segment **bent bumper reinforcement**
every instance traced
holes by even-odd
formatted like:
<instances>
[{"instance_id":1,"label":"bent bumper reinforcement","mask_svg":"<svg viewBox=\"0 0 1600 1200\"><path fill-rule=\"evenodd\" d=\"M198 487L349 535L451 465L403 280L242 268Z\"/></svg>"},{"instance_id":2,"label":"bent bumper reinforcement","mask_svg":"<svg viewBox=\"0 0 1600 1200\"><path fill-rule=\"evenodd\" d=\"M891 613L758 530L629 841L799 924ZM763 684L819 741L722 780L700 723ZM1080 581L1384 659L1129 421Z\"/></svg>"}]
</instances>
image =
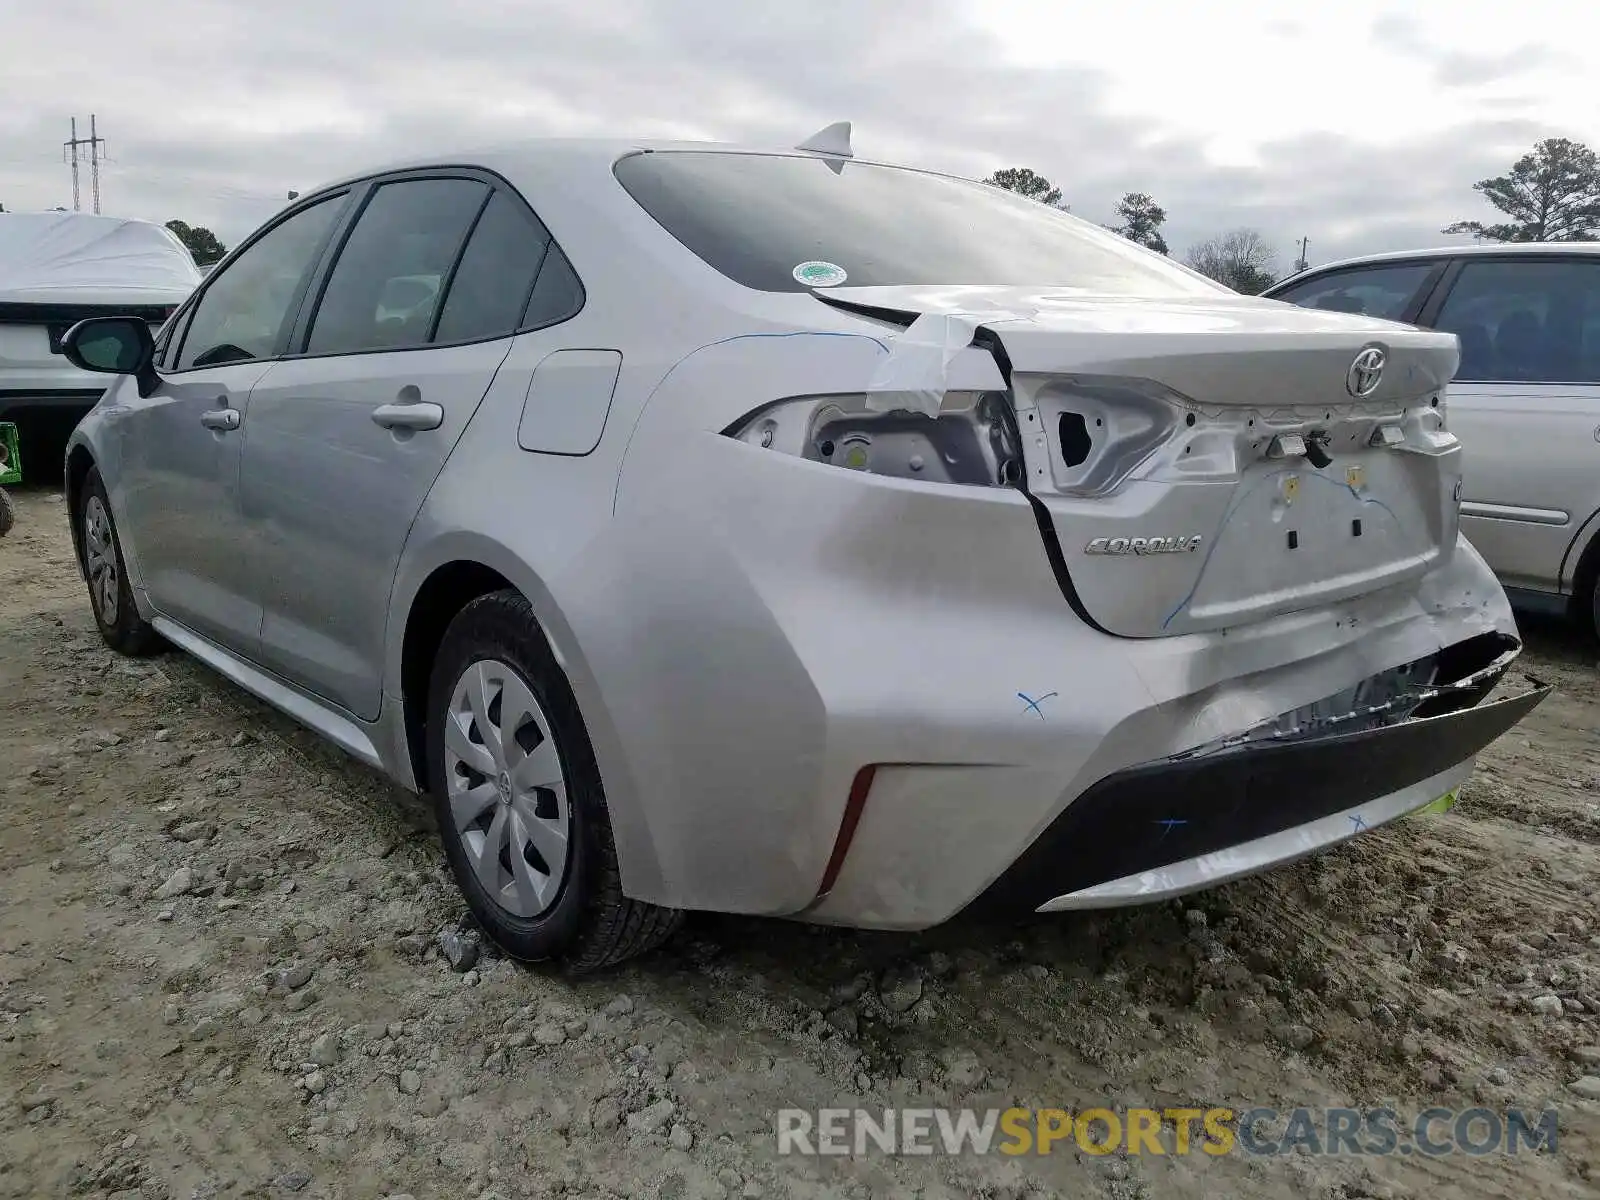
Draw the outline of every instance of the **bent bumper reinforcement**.
<instances>
[{"instance_id":1,"label":"bent bumper reinforcement","mask_svg":"<svg viewBox=\"0 0 1600 1200\"><path fill-rule=\"evenodd\" d=\"M1434 798L1417 787L1442 780L1444 791L1460 782L1450 776L1540 703L1551 688L1538 684L1525 694L1431 716L1424 705L1409 719L1344 732L1235 745L1207 754L1161 760L1113 773L1083 792L971 906L973 912L1019 912L1124 904L1176 895L1289 860L1426 804ZM1302 828L1306 836L1296 839L1279 836ZM1346 830L1329 818L1348 815Z\"/></svg>"}]
</instances>

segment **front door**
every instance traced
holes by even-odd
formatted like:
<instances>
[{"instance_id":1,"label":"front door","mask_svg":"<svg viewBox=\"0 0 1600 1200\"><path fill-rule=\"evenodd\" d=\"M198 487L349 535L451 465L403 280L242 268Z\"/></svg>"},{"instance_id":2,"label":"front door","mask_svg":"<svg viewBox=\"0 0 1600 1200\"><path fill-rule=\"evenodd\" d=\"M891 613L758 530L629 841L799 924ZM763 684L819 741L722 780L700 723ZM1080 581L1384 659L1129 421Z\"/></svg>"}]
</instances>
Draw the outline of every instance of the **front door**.
<instances>
[{"instance_id":1,"label":"front door","mask_svg":"<svg viewBox=\"0 0 1600 1200\"><path fill-rule=\"evenodd\" d=\"M252 389L268 370L298 304L302 287L343 203L334 197L297 212L270 228L206 284L193 309L180 342L169 347L156 391L145 399L126 386L124 402L136 411L119 426L129 432L122 447L125 527L134 533L136 560L150 602L158 612L240 655L253 653L263 612L244 562L238 488L241 450Z\"/></svg>"},{"instance_id":2,"label":"front door","mask_svg":"<svg viewBox=\"0 0 1600 1200\"><path fill-rule=\"evenodd\" d=\"M548 244L548 236L514 195L477 178L433 177L394 179L375 188L333 267L318 307L304 324L304 355L277 364L253 393L241 488L249 551L265 604L259 655L265 668L365 720L377 716L381 699L385 618L398 559L422 502L512 346Z\"/></svg>"}]
</instances>

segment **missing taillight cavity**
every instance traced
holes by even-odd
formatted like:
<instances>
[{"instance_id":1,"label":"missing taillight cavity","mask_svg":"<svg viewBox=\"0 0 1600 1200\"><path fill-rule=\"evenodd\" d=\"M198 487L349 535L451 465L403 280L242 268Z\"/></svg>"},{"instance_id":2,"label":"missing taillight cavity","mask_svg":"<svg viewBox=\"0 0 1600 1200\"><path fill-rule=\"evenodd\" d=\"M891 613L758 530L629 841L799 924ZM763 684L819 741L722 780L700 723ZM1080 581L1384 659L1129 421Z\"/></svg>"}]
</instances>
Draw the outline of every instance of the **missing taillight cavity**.
<instances>
[{"instance_id":1,"label":"missing taillight cavity","mask_svg":"<svg viewBox=\"0 0 1600 1200\"><path fill-rule=\"evenodd\" d=\"M1119 377L1073 376L1050 379L1020 398L1025 423L1037 419L1041 434L1029 434L1029 490L1093 497L1112 491L1142 462L1173 435L1186 401L1153 381Z\"/></svg>"},{"instance_id":2,"label":"missing taillight cavity","mask_svg":"<svg viewBox=\"0 0 1600 1200\"><path fill-rule=\"evenodd\" d=\"M1061 414L1058 424L1058 433L1063 461L1069 467L1077 467L1087 460L1092 448L1092 440L1082 413L1069 411Z\"/></svg>"},{"instance_id":3,"label":"missing taillight cavity","mask_svg":"<svg viewBox=\"0 0 1600 1200\"><path fill-rule=\"evenodd\" d=\"M1021 452L1004 393L947 393L938 412L932 414L903 408L881 411L864 393L796 398L771 405L726 432L745 443L868 474L926 482L990 487L1015 485L1021 475Z\"/></svg>"}]
</instances>

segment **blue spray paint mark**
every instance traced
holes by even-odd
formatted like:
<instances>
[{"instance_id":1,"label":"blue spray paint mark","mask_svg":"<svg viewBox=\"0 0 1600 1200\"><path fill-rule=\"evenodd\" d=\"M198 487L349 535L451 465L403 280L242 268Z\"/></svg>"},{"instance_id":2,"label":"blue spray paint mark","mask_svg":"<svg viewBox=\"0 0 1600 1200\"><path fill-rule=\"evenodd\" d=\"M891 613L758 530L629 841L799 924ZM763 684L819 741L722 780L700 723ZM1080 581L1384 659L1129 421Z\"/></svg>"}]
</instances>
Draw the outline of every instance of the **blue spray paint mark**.
<instances>
[{"instance_id":1,"label":"blue spray paint mark","mask_svg":"<svg viewBox=\"0 0 1600 1200\"><path fill-rule=\"evenodd\" d=\"M1264 485L1285 475L1296 475L1303 479L1311 480L1347 491L1363 505L1377 507L1383 511L1399 526L1403 527L1396 514L1387 504L1375 498L1361 496L1357 488L1327 477L1290 469L1270 473L1259 480L1241 495L1233 498L1219 523L1217 532L1206 551L1193 586L1161 624L1166 629L1190 602L1203 580L1211 558L1220 544L1224 531L1241 506Z\"/></svg>"},{"instance_id":2,"label":"blue spray paint mark","mask_svg":"<svg viewBox=\"0 0 1600 1200\"><path fill-rule=\"evenodd\" d=\"M1158 843L1164 840L1167 835L1173 831L1173 829L1185 826L1189 823L1186 819L1175 819L1170 818L1157 820L1155 823L1163 827L1162 837L1158 839Z\"/></svg>"},{"instance_id":3,"label":"blue spray paint mark","mask_svg":"<svg viewBox=\"0 0 1600 1200\"><path fill-rule=\"evenodd\" d=\"M1045 700L1057 697L1058 693L1053 691L1043 695L1036 699L1029 697L1026 693L1019 691L1016 695L1025 702L1026 707L1021 712L1025 713L1030 710L1036 713L1042 721L1046 718L1040 706Z\"/></svg>"},{"instance_id":4,"label":"blue spray paint mark","mask_svg":"<svg viewBox=\"0 0 1600 1200\"><path fill-rule=\"evenodd\" d=\"M1348 819L1353 823L1353 832L1361 832L1368 828L1362 816L1359 814L1351 814Z\"/></svg>"}]
</instances>

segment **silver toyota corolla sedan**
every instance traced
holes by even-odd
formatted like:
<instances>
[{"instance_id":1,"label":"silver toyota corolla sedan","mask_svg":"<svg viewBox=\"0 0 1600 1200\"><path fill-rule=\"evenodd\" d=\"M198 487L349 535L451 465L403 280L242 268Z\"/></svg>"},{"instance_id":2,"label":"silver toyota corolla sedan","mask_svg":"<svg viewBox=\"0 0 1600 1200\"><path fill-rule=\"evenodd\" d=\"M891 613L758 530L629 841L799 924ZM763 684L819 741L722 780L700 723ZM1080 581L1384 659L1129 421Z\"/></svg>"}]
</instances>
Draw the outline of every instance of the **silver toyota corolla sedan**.
<instances>
[{"instance_id":1,"label":"silver toyota corolla sedan","mask_svg":"<svg viewBox=\"0 0 1600 1200\"><path fill-rule=\"evenodd\" d=\"M475 916L510 954L590 970L658 944L690 908L894 929L929 927L967 908L1025 913L1135 903L1180 894L1304 855L1457 792L1479 750L1539 702L1541 688L1487 698L1520 647L1497 581L1458 533L1459 448L1446 412L1456 339L1387 322L1241 297L1089 223L982 184L855 159L842 126L789 150L630 142L549 142L376 169L305 194L235 250L154 338L144 321L85 320L64 338L74 363L118 376L68 447L69 509L96 620L111 647L132 654L174 644L436 803L446 856Z\"/></svg>"}]
</instances>

